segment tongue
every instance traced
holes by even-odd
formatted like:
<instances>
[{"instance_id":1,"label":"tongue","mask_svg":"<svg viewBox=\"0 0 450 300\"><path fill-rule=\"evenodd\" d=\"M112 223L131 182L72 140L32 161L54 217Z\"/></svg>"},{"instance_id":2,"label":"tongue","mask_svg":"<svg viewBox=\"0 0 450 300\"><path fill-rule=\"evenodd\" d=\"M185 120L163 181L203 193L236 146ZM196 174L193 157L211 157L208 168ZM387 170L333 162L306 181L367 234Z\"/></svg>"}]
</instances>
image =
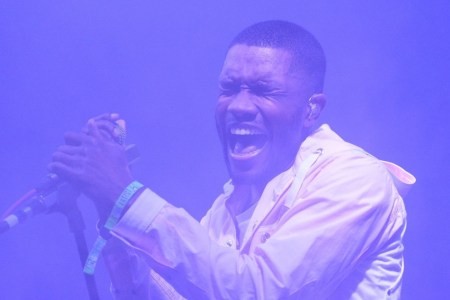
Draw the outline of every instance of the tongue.
<instances>
[{"instance_id":1,"label":"tongue","mask_svg":"<svg viewBox=\"0 0 450 300\"><path fill-rule=\"evenodd\" d=\"M249 136L244 136L236 137L234 140L234 145L232 149L235 154L248 154L254 152L263 147L267 140L265 136L266 135L247 135Z\"/></svg>"},{"instance_id":2,"label":"tongue","mask_svg":"<svg viewBox=\"0 0 450 300\"><path fill-rule=\"evenodd\" d=\"M255 151L259 149L258 148L256 145L242 143L237 141L234 147L233 152L237 154L247 154Z\"/></svg>"}]
</instances>

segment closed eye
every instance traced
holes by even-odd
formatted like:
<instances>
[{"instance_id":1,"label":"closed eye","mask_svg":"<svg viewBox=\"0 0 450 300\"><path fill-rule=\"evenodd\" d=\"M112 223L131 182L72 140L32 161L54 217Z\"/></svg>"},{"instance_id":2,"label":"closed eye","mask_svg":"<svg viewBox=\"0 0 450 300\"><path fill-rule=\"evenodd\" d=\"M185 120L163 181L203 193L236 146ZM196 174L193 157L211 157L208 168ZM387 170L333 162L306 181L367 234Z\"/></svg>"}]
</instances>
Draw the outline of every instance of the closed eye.
<instances>
[{"instance_id":1,"label":"closed eye","mask_svg":"<svg viewBox=\"0 0 450 300\"><path fill-rule=\"evenodd\" d=\"M275 97L279 95L283 95L284 94L281 90L270 85L265 82L258 82L256 83L250 87L252 92L256 95L263 97Z\"/></svg>"},{"instance_id":2,"label":"closed eye","mask_svg":"<svg viewBox=\"0 0 450 300\"><path fill-rule=\"evenodd\" d=\"M219 84L219 90L221 95L232 95L238 93L240 89L240 85L237 83L233 81L221 81Z\"/></svg>"}]
</instances>

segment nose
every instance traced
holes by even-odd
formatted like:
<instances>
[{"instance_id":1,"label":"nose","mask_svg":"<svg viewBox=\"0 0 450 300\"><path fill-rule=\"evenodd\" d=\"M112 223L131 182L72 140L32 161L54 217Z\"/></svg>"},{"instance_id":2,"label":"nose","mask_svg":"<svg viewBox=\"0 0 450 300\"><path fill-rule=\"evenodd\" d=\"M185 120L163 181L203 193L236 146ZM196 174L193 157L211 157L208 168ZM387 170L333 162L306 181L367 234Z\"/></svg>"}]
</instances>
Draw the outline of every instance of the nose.
<instances>
[{"instance_id":1,"label":"nose","mask_svg":"<svg viewBox=\"0 0 450 300\"><path fill-rule=\"evenodd\" d=\"M242 88L233 98L230 103L228 107L228 111L236 120L241 122L246 121L253 121L256 117L258 113L258 109L255 103L255 96L247 89Z\"/></svg>"}]
</instances>

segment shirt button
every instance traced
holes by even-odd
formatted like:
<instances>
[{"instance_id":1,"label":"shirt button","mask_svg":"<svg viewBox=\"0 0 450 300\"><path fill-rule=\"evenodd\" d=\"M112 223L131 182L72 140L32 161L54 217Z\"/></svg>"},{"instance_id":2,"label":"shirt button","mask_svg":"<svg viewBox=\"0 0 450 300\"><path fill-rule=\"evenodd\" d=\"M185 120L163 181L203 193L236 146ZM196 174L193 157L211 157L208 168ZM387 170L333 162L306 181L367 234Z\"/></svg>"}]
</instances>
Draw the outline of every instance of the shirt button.
<instances>
[{"instance_id":1,"label":"shirt button","mask_svg":"<svg viewBox=\"0 0 450 300\"><path fill-rule=\"evenodd\" d=\"M227 246L230 247L233 245L233 241L232 240L228 240L226 243Z\"/></svg>"},{"instance_id":2,"label":"shirt button","mask_svg":"<svg viewBox=\"0 0 450 300\"><path fill-rule=\"evenodd\" d=\"M270 239L270 234L267 232L265 232L265 233L261 235L261 242L264 243L266 242L269 237Z\"/></svg>"}]
</instances>

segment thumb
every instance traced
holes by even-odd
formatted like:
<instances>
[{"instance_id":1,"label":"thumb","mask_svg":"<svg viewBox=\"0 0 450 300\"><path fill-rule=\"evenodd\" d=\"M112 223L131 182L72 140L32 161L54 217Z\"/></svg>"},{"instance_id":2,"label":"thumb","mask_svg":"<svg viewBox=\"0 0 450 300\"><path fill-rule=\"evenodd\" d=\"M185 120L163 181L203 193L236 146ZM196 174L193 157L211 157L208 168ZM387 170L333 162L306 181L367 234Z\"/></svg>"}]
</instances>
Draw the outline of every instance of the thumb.
<instances>
[{"instance_id":1,"label":"thumb","mask_svg":"<svg viewBox=\"0 0 450 300\"><path fill-rule=\"evenodd\" d=\"M88 120L87 125L88 130L88 134L97 139L103 139L106 137L106 133L101 133L94 119L93 120L92 118Z\"/></svg>"}]
</instances>

